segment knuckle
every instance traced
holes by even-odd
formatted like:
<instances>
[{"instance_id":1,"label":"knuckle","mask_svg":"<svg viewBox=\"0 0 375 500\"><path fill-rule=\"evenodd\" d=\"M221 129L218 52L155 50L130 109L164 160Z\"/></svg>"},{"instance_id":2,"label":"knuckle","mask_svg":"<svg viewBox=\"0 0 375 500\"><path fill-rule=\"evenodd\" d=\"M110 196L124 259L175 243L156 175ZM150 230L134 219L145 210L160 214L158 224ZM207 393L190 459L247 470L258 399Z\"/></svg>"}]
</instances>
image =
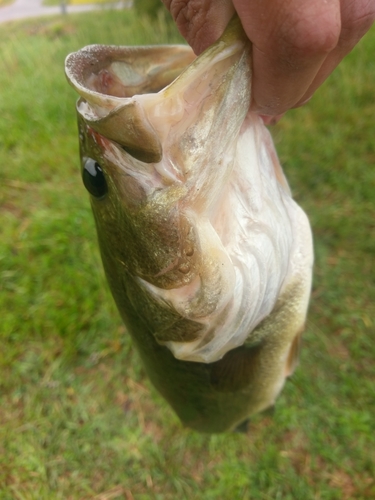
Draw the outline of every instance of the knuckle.
<instances>
[{"instance_id":1,"label":"knuckle","mask_svg":"<svg viewBox=\"0 0 375 500\"><path fill-rule=\"evenodd\" d=\"M214 3L210 0L162 0L168 3L170 12L179 30L196 54L199 54L211 44L219 38L233 14L234 9L231 3L222 2Z\"/></svg>"},{"instance_id":2,"label":"knuckle","mask_svg":"<svg viewBox=\"0 0 375 500\"><path fill-rule=\"evenodd\" d=\"M284 26L284 32L282 37L285 44L291 52L296 53L302 56L310 56L323 54L331 52L337 45L340 37L341 27L339 11L328 6L328 8L321 8L321 4L319 5L312 2L313 6L303 12L297 10L294 15L290 16Z\"/></svg>"},{"instance_id":3,"label":"knuckle","mask_svg":"<svg viewBox=\"0 0 375 500\"><path fill-rule=\"evenodd\" d=\"M360 1L356 1L348 2L342 12L342 32L341 37L343 43L347 43L353 45L368 31L374 22L375 18L375 2L372 0L364 0Z\"/></svg>"},{"instance_id":4,"label":"knuckle","mask_svg":"<svg viewBox=\"0 0 375 500\"><path fill-rule=\"evenodd\" d=\"M181 33L190 44L194 46L196 39L200 37L200 32L205 21L206 9L205 2L193 0L162 0L168 3L167 8L168 8Z\"/></svg>"},{"instance_id":5,"label":"knuckle","mask_svg":"<svg viewBox=\"0 0 375 500\"><path fill-rule=\"evenodd\" d=\"M169 0L169 9L173 18L177 24L182 27L183 25L187 29L193 22L194 17L196 16L197 10L194 5L195 3L194 1L182 0Z\"/></svg>"},{"instance_id":6,"label":"knuckle","mask_svg":"<svg viewBox=\"0 0 375 500\"><path fill-rule=\"evenodd\" d=\"M173 18L176 22L180 22L184 24L189 21L188 8L189 10L189 2L186 0L168 0L168 6L167 6Z\"/></svg>"}]
</instances>

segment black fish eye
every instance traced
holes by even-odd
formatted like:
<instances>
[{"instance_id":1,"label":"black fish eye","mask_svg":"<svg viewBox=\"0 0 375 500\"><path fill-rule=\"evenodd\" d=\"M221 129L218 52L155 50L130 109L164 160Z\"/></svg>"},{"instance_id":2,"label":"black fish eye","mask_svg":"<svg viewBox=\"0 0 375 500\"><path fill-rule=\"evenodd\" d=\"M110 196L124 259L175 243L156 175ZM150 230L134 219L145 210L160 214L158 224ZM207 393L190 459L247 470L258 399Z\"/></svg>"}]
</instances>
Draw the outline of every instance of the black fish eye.
<instances>
[{"instance_id":1,"label":"black fish eye","mask_svg":"<svg viewBox=\"0 0 375 500\"><path fill-rule=\"evenodd\" d=\"M107 185L105 177L102 169L98 163L94 159L90 158L86 158L83 163L83 168L82 177L84 185L88 191L91 195L97 198L102 198L107 192Z\"/></svg>"}]
</instances>

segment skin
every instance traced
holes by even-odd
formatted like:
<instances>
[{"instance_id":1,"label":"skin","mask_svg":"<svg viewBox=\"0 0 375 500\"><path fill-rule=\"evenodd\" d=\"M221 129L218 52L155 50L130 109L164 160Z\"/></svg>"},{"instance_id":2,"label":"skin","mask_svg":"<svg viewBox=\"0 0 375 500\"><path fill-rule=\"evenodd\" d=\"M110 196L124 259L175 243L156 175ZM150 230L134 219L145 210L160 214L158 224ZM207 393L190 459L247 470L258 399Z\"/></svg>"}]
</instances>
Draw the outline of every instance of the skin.
<instances>
[{"instance_id":1,"label":"skin","mask_svg":"<svg viewBox=\"0 0 375 500\"><path fill-rule=\"evenodd\" d=\"M232 15L237 12L247 36L253 43L253 78L252 87L253 95L251 110L265 116L266 123L273 123L288 110L305 104L319 87L370 28L375 18L375 0L285 0L163 0L181 33L198 55L219 38Z\"/></svg>"}]
</instances>

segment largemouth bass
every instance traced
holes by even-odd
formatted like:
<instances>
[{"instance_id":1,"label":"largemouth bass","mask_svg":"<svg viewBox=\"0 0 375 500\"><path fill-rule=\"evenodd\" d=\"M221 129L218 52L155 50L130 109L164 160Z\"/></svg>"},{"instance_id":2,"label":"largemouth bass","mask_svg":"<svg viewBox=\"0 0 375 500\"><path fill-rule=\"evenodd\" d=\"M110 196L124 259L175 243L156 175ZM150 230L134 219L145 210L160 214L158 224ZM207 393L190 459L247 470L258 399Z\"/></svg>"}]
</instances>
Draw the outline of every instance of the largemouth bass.
<instances>
[{"instance_id":1,"label":"largemouth bass","mask_svg":"<svg viewBox=\"0 0 375 500\"><path fill-rule=\"evenodd\" d=\"M83 182L90 194L104 268L114 299L153 384L175 410L183 424L199 431L215 433L234 429L251 415L272 405L295 366L310 293L313 256L311 231L306 215L293 200L268 131L258 116L248 112L251 95L251 45L243 32L239 19L235 17L219 40L198 57L186 46L125 47L92 45L68 56L66 62L67 79L80 95L77 106Z\"/></svg>"}]
</instances>

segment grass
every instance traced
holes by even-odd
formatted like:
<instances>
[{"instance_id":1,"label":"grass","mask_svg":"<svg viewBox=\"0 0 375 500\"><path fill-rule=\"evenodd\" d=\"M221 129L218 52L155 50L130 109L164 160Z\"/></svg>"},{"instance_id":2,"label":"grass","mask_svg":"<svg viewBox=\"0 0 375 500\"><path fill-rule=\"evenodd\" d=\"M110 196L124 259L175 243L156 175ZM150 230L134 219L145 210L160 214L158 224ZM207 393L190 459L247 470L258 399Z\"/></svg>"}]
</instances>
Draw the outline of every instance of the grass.
<instances>
[{"instance_id":1,"label":"grass","mask_svg":"<svg viewBox=\"0 0 375 500\"><path fill-rule=\"evenodd\" d=\"M180 41L175 31L137 19L132 11L104 12L4 25L0 34L0 218L0 374L0 499L9 500L208 499L283 500L306 499L343 500L375 498L375 435L374 428L375 344L373 340L375 309L375 282L374 275L375 231L374 217L375 159L374 122L375 30L364 39L305 108L292 111L273 129L278 150L297 200L309 214L314 229L316 258L314 288L300 366L278 401L274 416L254 417L248 433L206 436L182 429L176 417L149 384L113 304L103 276L89 204L79 173L74 104L77 96L64 80L63 65L66 54L90 43L143 44Z\"/></svg>"}]
</instances>

